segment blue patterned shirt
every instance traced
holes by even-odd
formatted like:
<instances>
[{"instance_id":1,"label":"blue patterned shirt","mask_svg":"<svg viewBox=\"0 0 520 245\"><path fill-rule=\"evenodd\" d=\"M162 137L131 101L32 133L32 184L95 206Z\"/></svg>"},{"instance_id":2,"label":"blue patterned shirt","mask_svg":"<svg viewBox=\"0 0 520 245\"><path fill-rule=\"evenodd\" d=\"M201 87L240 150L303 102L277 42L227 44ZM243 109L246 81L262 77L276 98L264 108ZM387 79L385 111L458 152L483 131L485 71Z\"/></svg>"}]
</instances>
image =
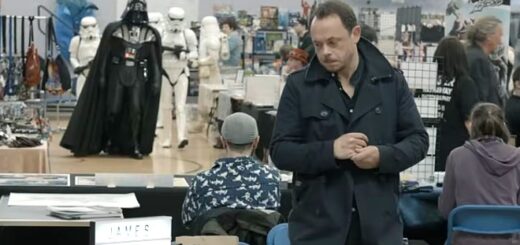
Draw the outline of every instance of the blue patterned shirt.
<instances>
[{"instance_id":1,"label":"blue patterned shirt","mask_svg":"<svg viewBox=\"0 0 520 245\"><path fill-rule=\"evenodd\" d=\"M182 218L183 224L187 225L192 221L205 212L216 208L225 207L241 209L267 209L274 210L279 208L281 196L279 186L280 180L280 176L277 170L272 167L265 165L250 157L238 157L234 158L223 158L216 161L214 166L210 170L200 173L195 177L184 201L182 211Z\"/></svg>"}]
</instances>

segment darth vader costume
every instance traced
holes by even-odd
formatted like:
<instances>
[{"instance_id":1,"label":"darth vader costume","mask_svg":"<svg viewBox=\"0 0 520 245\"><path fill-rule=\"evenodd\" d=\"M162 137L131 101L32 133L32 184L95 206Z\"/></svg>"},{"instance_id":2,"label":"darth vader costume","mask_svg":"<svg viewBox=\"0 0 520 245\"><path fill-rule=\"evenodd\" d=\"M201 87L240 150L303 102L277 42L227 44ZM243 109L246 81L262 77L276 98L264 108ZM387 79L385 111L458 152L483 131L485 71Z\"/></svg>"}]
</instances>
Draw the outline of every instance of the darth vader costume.
<instances>
[{"instance_id":1,"label":"darth vader costume","mask_svg":"<svg viewBox=\"0 0 520 245\"><path fill-rule=\"evenodd\" d=\"M145 0L129 0L121 21L112 23L107 26L103 34L98 51L94 60L77 104L61 142L61 146L72 151L75 156L82 156L96 154L104 151L110 154L118 154L129 155L138 159L152 152L160 95L162 69L161 50L161 39L159 33L153 28L149 26Z\"/></svg>"}]
</instances>

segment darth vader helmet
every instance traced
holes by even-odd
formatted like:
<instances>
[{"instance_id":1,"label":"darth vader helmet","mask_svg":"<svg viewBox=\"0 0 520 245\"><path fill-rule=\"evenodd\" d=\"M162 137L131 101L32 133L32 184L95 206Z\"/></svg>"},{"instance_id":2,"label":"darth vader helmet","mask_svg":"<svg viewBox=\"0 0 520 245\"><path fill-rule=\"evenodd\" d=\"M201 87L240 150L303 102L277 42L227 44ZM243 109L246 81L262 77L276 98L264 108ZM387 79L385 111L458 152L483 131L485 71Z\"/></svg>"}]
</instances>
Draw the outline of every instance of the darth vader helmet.
<instances>
[{"instance_id":1,"label":"darth vader helmet","mask_svg":"<svg viewBox=\"0 0 520 245\"><path fill-rule=\"evenodd\" d=\"M124 22L136 25L141 24L147 24L149 20L148 17L146 0L128 0L128 2L125 11L122 16L122 18L123 22Z\"/></svg>"}]
</instances>

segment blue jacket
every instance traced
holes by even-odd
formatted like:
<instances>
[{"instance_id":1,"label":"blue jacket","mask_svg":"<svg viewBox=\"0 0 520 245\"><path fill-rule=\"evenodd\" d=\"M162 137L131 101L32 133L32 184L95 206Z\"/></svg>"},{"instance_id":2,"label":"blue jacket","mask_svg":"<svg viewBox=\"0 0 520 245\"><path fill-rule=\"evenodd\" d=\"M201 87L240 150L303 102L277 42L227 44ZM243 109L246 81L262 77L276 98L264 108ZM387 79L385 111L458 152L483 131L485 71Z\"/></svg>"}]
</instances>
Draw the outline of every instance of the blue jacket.
<instances>
[{"instance_id":1,"label":"blue jacket","mask_svg":"<svg viewBox=\"0 0 520 245\"><path fill-rule=\"evenodd\" d=\"M238 33L237 31L233 31L229 36L228 41L230 56L228 60L224 60L223 63L226 66L240 66L241 64L241 56L243 49L243 43L241 37Z\"/></svg>"},{"instance_id":2,"label":"blue jacket","mask_svg":"<svg viewBox=\"0 0 520 245\"><path fill-rule=\"evenodd\" d=\"M289 76L280 101L271 146L271 156L278 169L294 171L294 205L289 220L289 232L292 245L306 245L316 244L339 245L345 244L350 224L354 193L360 218L361 230L365 245L396 245L402 243L403 227L398 211L399 185L399 173L417 163L426 156L428 145L428 137L419 114L412 95L402 74L393 68L382 54L369 42L363 39L358 44L358 51L366 62L366 77L360 90L350 122L345 121L347 110L336 85L331 79L331 74L321 65L315 56L307 68L294 73ZM348 132L361 132L368 136L370 145L378 146L380 154L380 167L374 170L362 170L356 167L352 161L340 161L335 159L333 153L333 143L336 138Z\"/></svg>"}]
</instances>

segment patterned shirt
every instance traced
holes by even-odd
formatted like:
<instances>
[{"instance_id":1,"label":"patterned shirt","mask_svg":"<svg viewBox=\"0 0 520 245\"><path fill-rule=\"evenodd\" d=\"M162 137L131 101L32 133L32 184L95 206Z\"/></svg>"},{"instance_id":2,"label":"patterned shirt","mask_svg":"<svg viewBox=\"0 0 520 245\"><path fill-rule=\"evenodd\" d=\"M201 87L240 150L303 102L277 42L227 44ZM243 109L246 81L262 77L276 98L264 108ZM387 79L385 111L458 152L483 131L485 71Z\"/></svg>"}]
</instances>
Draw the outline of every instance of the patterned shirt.
<instances>
[{"instance_id":1,"label":"patterned shirt","mask_svg":"<svg viewBox=\"0 0 520 245\"><path fill-rule=\"evenodd\" d=\"M250 157L238 157L234 158L223 158L216 161L214 167L209 170L199 174L195 177L184 201L182 211L182 220L184 225L188 225L192 221L204 212L221 207L225 207L241 209L267 209L274 210L279 208L281 196L279 186L280 180L280 176L277 170L272 167L263 164Z\"/></svg>"}]
</instances>

